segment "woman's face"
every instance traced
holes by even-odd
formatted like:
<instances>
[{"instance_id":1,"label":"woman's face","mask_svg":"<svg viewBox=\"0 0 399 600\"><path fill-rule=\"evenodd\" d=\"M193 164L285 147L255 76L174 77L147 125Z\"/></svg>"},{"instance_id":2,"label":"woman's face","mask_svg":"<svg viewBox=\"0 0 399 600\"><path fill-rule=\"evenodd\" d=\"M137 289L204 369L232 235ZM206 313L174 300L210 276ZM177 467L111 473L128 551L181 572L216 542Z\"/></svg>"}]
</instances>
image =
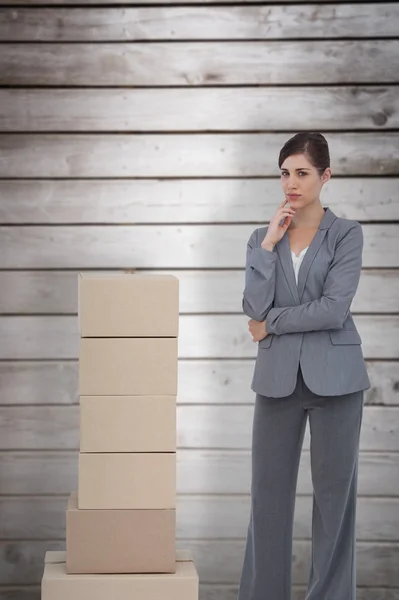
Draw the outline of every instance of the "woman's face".
<instances>
[{"instance_id":1,"label":"woman's face","mask_svg":"<svg viewBox=\"0 0 399 600\"><path fill-rule=\"evenodd\" d=\"M287 157L281 166L281 183L286 199L292 207L299 209L312 203L319 200L319 196L321 189L324 184L331 176L331 169L327 168L321 178L319 173L315 167L310 163L305 154L296 154Z\"/></svg>"}]
</instances>

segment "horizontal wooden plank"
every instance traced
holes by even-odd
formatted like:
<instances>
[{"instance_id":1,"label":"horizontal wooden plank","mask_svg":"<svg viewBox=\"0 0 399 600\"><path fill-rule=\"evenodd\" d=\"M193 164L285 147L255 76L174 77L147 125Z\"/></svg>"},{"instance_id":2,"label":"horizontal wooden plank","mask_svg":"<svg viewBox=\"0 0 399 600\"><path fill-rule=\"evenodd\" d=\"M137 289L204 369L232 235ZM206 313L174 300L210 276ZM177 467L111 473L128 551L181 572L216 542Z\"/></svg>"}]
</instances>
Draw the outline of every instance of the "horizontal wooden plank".
<instances>
[{"instance_id":1,"label":"horizontal wooden plank","mask_svg":"<svg viewBox=\"0 0 399 600\"><path fill-rule=\"evenodd\" d=\"M109 177L185 177L264 176L277 174L277 155L290 135L278 133L258 134L136 134L0 134L0 178L44 177L48 178ZM398 175L399 134L395 132L373 132L369 133L330 133L326 136L331 154L331 167L335 175Z\"/></svg>"},{"instance_id":2,"label":"horizontal wooden plank","mask_svg":"<svg viewBox=\"0 0 399 600\"><path fill-rule=\"evenodd\" d=\"M41 600L41 590L40 586L34 586L36 585L28 586L2 586L0 583L0 600ZM219 590L217 591L225 596L225 600L227 600L230 590L229 588L226 590ZM214 586L208 586L208 588L212 588Z\"/></svg>"},{"instance_id":3,"label":"horizontal wooden plank","mask_svg":"<svg viewBox=\"0 0 399 600\"><path fill-rule=\"evenodd\" d=\"M0 361L0 405L34 405L71 404L78 403L78 361L22 361ZM255 395L249 385L254 366L254 360L241 360L237 359L223 360L188 360L180 359L178 366L178 402L182 404L254 404ZM398 365L397 361L376 361L368 360L366 364L372 388L365 391L364 400L366 405L390 406L399 405Z\"/></svg>"},{"instance_id":4,"label":"horizontal wooden plank","mask_svg":"<svg viewBox=\"0 0 399 600\"><path fill-rule=\"evenodd\" d=\"M241 225L146 225L104 226L99 225L71 226L0 226L0 269L95 269L208 269L241 268L242 286L244 282L245 255L248 238L257 226L253 224ZM399 224L367 225L362 226L364 241L362 256L362 268L378 268L399 267Z\"/></svg>"},{"instance_id":5,"label":"horizontal wooden plank","mask_svg":"<svg viewBox=\"0 0 399 600\"><path fill-rule=\"evenodd\" d=\"M117 5L115 6L128 5L133 6L137 4L141 6L155 4L157 5L170 4L170 0L13 0L12 4L15 6L22 5L26 5L28 1L30 6L60 6L58 7L83 5L89 9L105 5L110 6ZM240 4L244 4L248 3L253 4L260 2L263 4L275 4L275 0L240 0ZM203 0L202 4L222 4L227 3L231 4L231 0ZM301 0L280 0L281 4L287 3L291 4L304 2ZM10 7L10 0L0 0L0 6ZM313 0L313 4L331 3L331 0ZM197 4L198 0L185 0L185 4ZM348 0L335 0L336 4L343 2L344 4ZM362 0L353 0L353 3L362 2Z\"/></svg>"},{"instance_id":6,"label":"horizontal wooden plank","mask_svg":"<svg viewBox=\"0 0 399 600\"><path fill-rule=\"evenodd\" d=\"M14 360L45 359L77 359L79 350L79 337L77 317L73 316L0 316L0 359ZM200 359L225 358L252 358L256 356L258 346L248 330L248 316L243 315L181 315L179 319L179 339L178 358ZM364 357L368 359L397 359L399 352L399 338L398 334L399 316L378 316L354 315L355 324L362 338L362 348Z\"/></svg>"},{"instance_id":7,"label":"horizontal wooden plank","mask_svg":"<svg viewBox=\"0 0 399 600\"><path fill-rule=\"evenodd\" d=\"M202 584L200 581L199 592L200 600L236 600L238 596L238 584ZM356 590L356 600L399 600L399 588L394 588L362 587L358 586ZM291 589L291 596L292 600L304 600L306 595L307 585L293 585ZM13 597L2 598L0 589L0 600L39 600L39 597L22 597L17 599Z\"/></svg>"},{"instance_id":8,"label":"horizontal wooden plank","mask_svg":"<svg viewBox=\"0 0 399 600\"><path fill-rule=\"evenodd\" d=\"M234 131L315 129L320 130L350 130L399 128L399 100L396 87L389 86L379 87L295 87L256 88L201 88L194 91L190 89L166 89L161 92L157 89L128 89L121 92L117 89L0 89L0 103L2 110L0 117L0 132L22 131L70 132L89 131L109 132L116 131ZM296 110L299 103L302 111Z\"/></svg>"},{"instance_id":9,"label":"horizontal wooden plank","mask_svg":"<svg viewBox=\"0 0 399 600\"><path fill-rule=\"evenodd\" d=\"M399 19L399 9L394 3L364 4L361 10L354 10L352 4L320 5L316 8L310 5L298 6L241 6L217 7L201 6L195 7L117 8L99 8L95 11L84 8L55 9L9 8L0 9L0 40L5 41L95 41L187 40L194 39L208 40L310 38L325 38L348 37L354 38L373 37L377 31L380 38L397 35L397 23Z\"/></svg>"},{"instance_id":10,"label":"horizontal wooden plank","mask_svg":"<svg viewBox=\"0 0 399 600\"><path fill-rule=\"evenodd\" d=\"M78 451L33 451L29 452L19 451L0 451L0 494L55 494L66 495L78 487ZM251 462L251 450L187 450L179 448L177 454L177 494L250 494ZM399 452L365 452L361 451L359 457L358 496L399 496L399 480L397 476L399 465ZM309 451L304 446L300 459L297 489L297 494L312 494L312 488Z\"/></svg>"},{"instance_id":11,"label":"horizontal wooden plank","mask_svg":"<svg viewBox=\"0 0 399 600\"><path fill-rule=\"evenodd\" d=\"M399 64L396 58L399 51L399 40L388 39L384 40L251 41L193 42L165 42L103 43L95 45L95 52L91 43L29 43L4 43L0 57L0 85L103 86L192 86L238 84L284 84L385 83L396 83L399 77Z\"/></svg>"},{"instance_id":12,"label":"horizontal wooden plank","mask_svg":"<svg viewBox=\"0 0 399 600\"><path fill-rule=\"evenodd\" d=\"M199 589L199 600L236 600L238 595L238 584L203 584L200 580ZM30 586L14 586L12 587L0 585L0 600L40 600L41 591L39 587L34 585ZM358 587L356 593L357 600L399 600L399 588ZM304 600L306 592L306 586L292 585L292 600Z\"/></svg>"},{"instance_id":13,"label":"horizontal wooden plank","mask_svg":"<svg viewBox=\"0 0 399 600\"><path fill-rule=\"evenodd\" d=\"M186 541L179 543L179 547L186 547L191 551L199 572L200 577L204 583L223 583L237 581L240 575L245 546L245 541ZM360 542L356 543L357 555L357 585L383 585L389 587L397 587L399 580L399 572L396 568L399 557L399 546L395 543ZM306 584L308 580L309 569L311 556L311 543L307 541L297 541L293 543L292 580L293 584Z\"/></svg>"},{"instance_id":14,"label":"horizontal wooden plank","mask_svg":"<svg viewBox=\"0 0 399 600\"><path fill-rule=\"evenodd\" d=\"M250 509L250 495L240 496L224 495L217 496L177 496L176 519L176 539L181 541L187 539L229 539L246 538ZM0 540L30 540L39 539L57 540L65 538L66 512L68 497L34 496L9 496L0 498ZM399 498L378 498L358 497L357 504L356 535L358 541L399 541ZM293 537L299 539L311 539L312 495L296 497Z\"/></svg>"},{"instance_id":15,"label":"horizontal wooden plank","mask_svg":"<svg viewBox=\"0 0 399 600\"><path fill-rule=\"evenodd\" d=\"M224 134L50 134L0 134L0 178L19 178L42 177L48 178L147 177L175 177L276 176L278 172L277 159L281 148L290 136L288 133ZM335 175L398 175L399 132L333 133L325 136L328 142L331 156L331 168Z\"/></svg>"},{"instance_id":16,"label":"horizontal wooden plank","mask_svg":"<svg viewBox=\"0 0 399 600\"><path fill-rule=\"evenodd\" d=\"M0 314L76 314L78 309L77 274L70 271L0 271ZM181 271L183 270L153 271L140 270L141 273L163 274L167 273L179 278L179 314L192 313L242 313L241 303L243 288L243 270ZM399 270L395 269L363 269L361 275L357 292L350 310L355 313L393 313L398 310L399 284Z\"/></svg>"},{"instance_id":17,"label":"horizontal wooden plank","mask_svg":"<svg viewBox=\"0 0 399 600\"><path fill-rule=\"evenodd\" d=\"M79 450L79 405L70 406L58 406L0 407L0 450ZM193 406L177 405L177 447L183 449L251 449L251 434L253 418L253 405L207 405ZM360 441L360 451L392 451L399 452L399 407L365 406ZM310 434L308 421L304 439L304 449L310 448Z\"/></svg>"},{"instance_id":18,"label":"horizontal wooden plank","mask_svg":"<svg viewBox=\"0 0 399 600\"><path fill-rule=\"evenodd\" d=\"M245 540L227 540L223 541L203 540L183 540L177 543L178 548L188 549L192 554L202 583L225 583L238 582L240 576L245 546ZM65 549L64 541L20 541L18 542L0 542L0 570L3 575L3 584L38 584L42 576L44 565L44 555L47 550ZM357 585L362 586L366 585L392 587L399 587L399 572L396 568L399 557L399 544L390 542L365 542L359 541L356 546L357 552ZM311 542L306 540L302 541L296 540L293 545L292 583L305 585L307 583L311 554Z\"/></svg>"},{"instance_id":19,"label":"horizontal wooden plank","mask_svg":"<svg viewBox=\"0 0 399 600\"><path fill-rule=\"evenodd\" d=\"M201 223L268 222L275 212L282 193L280 178L250 179L237 179L107 180L31 180L0 180L0 224L156 224L179 223ZM399 220L399 177L349 177L332 178L322 187L322 203L340 217L370 222Z\"/></svg>"}]
</instances>

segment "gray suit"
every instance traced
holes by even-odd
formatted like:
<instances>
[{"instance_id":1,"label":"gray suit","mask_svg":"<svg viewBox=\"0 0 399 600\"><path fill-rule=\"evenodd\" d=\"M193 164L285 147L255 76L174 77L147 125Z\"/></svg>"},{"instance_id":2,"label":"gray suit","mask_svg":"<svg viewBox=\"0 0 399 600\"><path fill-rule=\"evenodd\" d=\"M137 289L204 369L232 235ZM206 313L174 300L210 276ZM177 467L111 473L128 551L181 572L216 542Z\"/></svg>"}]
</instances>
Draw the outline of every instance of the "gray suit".
<instances>
[{"instance_id":1,"label":"gray suit","mask_svg":"<svg viewBox=\"0 0 399 600\"><path fill-rule=\"evenodd\" d=\"M273 252L260 248L268 227L257 228L252 234L248 242L245 281L242 303L244 314L257 321L266 320L266 331L270 334L258 343L258 351L251 388L254 392L273 397L284 397L290 395L295 388L299 362L308 388L319 395L336 395L371 388L362 352L360 336L356 329L350 310L350 306L358 286L362 262L363 235L361 225L356 221L338 217L327 207L323 218L299 269L297 287L290 251L289 240L286 234L275 246Z\"/></svg>"},{"instance_id":2,"label":"gray suit","mask_svg":"<svg viewBox=\"0 0 399 600\"><path fill-rule=\"evenodd\" d=\"M309 418L311 439L310 450L313 496L311 560L306 600L356 600L356 509L359 442L363 411L363 390L370 387L361 348L361 341L349 310L359 282L363 241L362 230L359 222L339 218L327 208L318 230L305 255L299 271L297 288L287 234L271 252L259 247L267 231L265 227L254 230L248 243L243 309L246 315L258 321L266 320L266 330L271 333L259 343L252 388L256 393L253 422L251 508L238 600L291 600L291 578L293 523L298 470L306 423Z\"/></svg>"}]
</instances>

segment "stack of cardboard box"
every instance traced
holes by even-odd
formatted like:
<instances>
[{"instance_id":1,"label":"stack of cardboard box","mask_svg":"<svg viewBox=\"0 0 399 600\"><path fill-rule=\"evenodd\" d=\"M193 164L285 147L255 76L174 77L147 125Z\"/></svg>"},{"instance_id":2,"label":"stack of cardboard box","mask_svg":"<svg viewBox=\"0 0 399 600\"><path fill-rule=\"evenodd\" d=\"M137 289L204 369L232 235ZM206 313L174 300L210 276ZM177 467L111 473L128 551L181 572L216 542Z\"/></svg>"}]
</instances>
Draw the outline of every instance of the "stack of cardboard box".
<instances>
[{"instance_id":1,"label":"stack of cardboard box","mask_svg":"<svg viewBox=\"0 0 399 600\"><path fill-rule=\"evenodd\" d=\"M176 418L179 294L178 279L170 275L79 274L79 324L80 338L79 361L80 439L78 492L71 493L66 512L66 553L50 552L46 554L42 588L42 600L89 600L137 598L141 600L198 600L198 574L189 552L175 550L176 514Z\"/></svg>"}]
</instances>

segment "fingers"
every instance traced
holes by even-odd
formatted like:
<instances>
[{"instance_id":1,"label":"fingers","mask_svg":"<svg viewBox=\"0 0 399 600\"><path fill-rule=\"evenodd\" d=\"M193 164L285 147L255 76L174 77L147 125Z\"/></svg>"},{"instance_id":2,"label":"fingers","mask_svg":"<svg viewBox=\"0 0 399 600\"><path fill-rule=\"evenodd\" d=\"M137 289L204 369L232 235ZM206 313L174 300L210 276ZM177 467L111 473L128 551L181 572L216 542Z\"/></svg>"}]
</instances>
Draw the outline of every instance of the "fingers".
<instances>
[{"instance_id":1,"label":"fingers","mask_svg":"<svg viewBox=\"0 0 399 600\"><path fill-rule=\"evenodd\" d=\"M291 217L286 217L286 218L284 222L281 226L282 229L287 230L291 222Z\"/></svg>"},{"instance_id":2,"label":"fingers","mask_svg":"<svg viewBox=\"0 0 399 600\"><path fill-rule=\"evenodd\" d=\"M278 223L279 224L284 218L284 223L286 219L290 219L294 216L295 212L290 211L286 210L283 210L283 211L277 214L277 218L276 219Z\"/></svg>"},{"instance_id":3,"label":"fingers","mask_svg":"<svg viewBox=\"0 0 399 600\"><path fill-rule=\"evenodd\" d=\"M288 213L295 213L296 211L296 210L290 207L283 207L285 208L280 208L279 211L281 214Z\"/></svg>"}]
</instances>

